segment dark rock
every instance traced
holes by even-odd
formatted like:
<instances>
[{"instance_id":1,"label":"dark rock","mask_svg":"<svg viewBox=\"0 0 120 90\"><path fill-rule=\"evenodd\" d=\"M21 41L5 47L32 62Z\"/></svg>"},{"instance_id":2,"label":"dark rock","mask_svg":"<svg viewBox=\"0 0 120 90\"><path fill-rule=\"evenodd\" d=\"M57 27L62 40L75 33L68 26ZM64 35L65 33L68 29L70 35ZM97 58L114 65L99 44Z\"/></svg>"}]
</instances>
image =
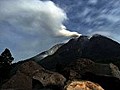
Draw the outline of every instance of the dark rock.
<instances>
[{"instance_id":1,"label":"dark rock","mask_svg":"<svg viewBox=\"0 0 120 90\"><path fill-rule=\"evenodd\" d=\"M65 68L64 68L63 72L61 72L67 79L68 80L72 81L75 80L89 80L95 82L99 84L106 90L113 90L114 86L115 87L120 89L120 85L119 87L120 81L120 74L119 74L120 72L118 68L116 68L118 67L112 64L103 64L95 63L92 61L88 59L80 59L78 60L77 61L72 63Z\"/></svg>"},{"instance_id":2,"label":"dark rock","mask_svg":"<svg viewBox=\"0 0 120 90\"><path fill-rule=\"evenodd\" d=\"M51 85L52 86L57 86L55 87L63 86L66 79L61 75L57 73L46 70L39 65L33 61L28 61L30 62L23 63L19 68L14 76L12 76L10 80L4 84L2 85L2 89L8 89L23 90L32 90L32 88L35 89L37 89L37 87L41 88L46 87ZM31 83L35 81L37 81L39 82L38 86L36 86L33 84ZM33 79L34 81L32 81ZM35 86L32 86L33 85Z\"/></svg>"},{"instance_id":3,"label":"dark rock","mask_svg":"<svg viewBox=\"0 0 120 90\"><path fill-rule=\"evenodd\" d=\"M75 62L73 62L64 69L65 71L63 72L69 72L65 70L69 70L70 73L71 71L74 72L75 75L75 72L82 75L87 72L94 73L92 74L103 76L101 75L105 76L109 76L112 77L112 76L120 79L120 73L119 75L120 72L118 68L116 68L118 67L113 64L105 64L95 63L92 61L88 59L80 59Z\"/></svg>"},{"instance_id":4,"label":"dark rock","mask_svg":"<svg viewBox=\"0 0 120 90\"><path fill-rule=\"evenodd\" d=\"M118 67L111 63L110 66L111 72L113 76L119 78L120 80L120 72Z\"/></svg>"},{"instance_id":5,"label":"dark rock","mask_svg":"<svg viewBox=\"0 0 120 90\"><path fill-rule=\"evenodd\" d=\"M13 90L32 90L32 80L28 75L27 77L24 73L18 72L17 71L16 75L12 76L9 81L8 81L4 84L3 84L1 89L4 90L10 90L8 89Z\"/></svg>"}]
</instances>

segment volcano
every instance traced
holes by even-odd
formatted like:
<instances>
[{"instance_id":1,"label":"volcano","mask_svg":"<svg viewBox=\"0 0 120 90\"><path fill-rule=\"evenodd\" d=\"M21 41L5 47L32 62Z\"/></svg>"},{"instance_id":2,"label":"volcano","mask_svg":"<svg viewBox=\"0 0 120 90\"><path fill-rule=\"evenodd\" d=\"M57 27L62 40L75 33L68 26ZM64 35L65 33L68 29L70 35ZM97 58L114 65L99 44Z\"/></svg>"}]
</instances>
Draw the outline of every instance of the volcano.
<instances>
[{"instance_id":1,"label":"volcano","mask_svg":"<svg viewBox=\"0 0 120 90\"><path fill-rule=\"evenodd\" d=\"M113 63L118 65L119 68L120 66L120 62L119 64L120 56L120 44L109 38L101 35L96 34L91 37L86 36L82 36L78 38L74 38L69 41L65 44L60 47L54 54L47 57L42 60L38 61L38 63L49 69L52 68L53 68L57 65L55 64L67 64L77 59L82 58L87 58L92 60L96 62Z\"/></svg>"},{"instance_id":2,"label":"volcano","mask_svg":"<svg viewBox=\"0 0 120 90\"><path fill-rule=\"evenodd\" d=\"M120 89L120 70L119 72L120 64L120 44L117 42L107 37L100 35L96 34L91 37L82 35L78 38L74 38L70 40L66 43L58 44L54 46L47 51L45 51L41 53L26 60L11 64L7 63L7 61L10 61L7 55L11 55L9 57L12 57L9 50L6 55L6 52L4 52L4 58L1 53L1 58L3 62L4 62L5 59L6 63L2 63L1 62L0 72L2 75L0 76L1 80L1 90L3 89L7 89L32 90L68 90L67 88L72 84L69 84L75 82L76 86L78 84L76 82L80 82L84 85L85 82L90 82L92 86L93 90L100 87L106 90L111 90L116 89L114 88ZM81 87L75 86L76 89L77 88L83 88ZM95 83L99 84L98 86L93 83ZM89 87L89 83L88 86L86 87Z\"/></svg>"}]
</instances>

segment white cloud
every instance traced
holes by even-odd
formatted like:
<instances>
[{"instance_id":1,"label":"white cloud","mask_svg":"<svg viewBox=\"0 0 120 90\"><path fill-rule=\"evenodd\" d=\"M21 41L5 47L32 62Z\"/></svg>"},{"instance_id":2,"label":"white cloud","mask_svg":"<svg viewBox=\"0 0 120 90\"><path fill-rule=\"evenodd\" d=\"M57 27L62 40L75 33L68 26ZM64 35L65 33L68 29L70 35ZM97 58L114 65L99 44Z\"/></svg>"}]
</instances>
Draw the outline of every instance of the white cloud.
<instances>
[{"instance_id":1,"label":"white cloud","mask_svg":"<svg viewBox=\"0 0 120 90\"><path fill-rule=\"evenodd\" d=\"M105 14L107 15L103 14L98 17L100 18L104 18L108 20L113 23L116 23L120 21L120 17L116 15L112 14L114 15L110 14L109 15Z\"/></svg>"},{"instance_id":2,"label":"white cloud","mask_svg":"<svg viewBox=\"0 0 120 90\"><path fill-rule=\"evenodd\" d=\"M1 50L6 47L10 48L12 51L16 59L25 59L34 55L35 55L40 52L49 48L53 45L57 43L61 42L64 40L69 39L72 37L77 37L81 35L76 32L71 32L65 29L67 28L63 25L64 20L68 19L66 14L62 9L58 7L51 1L47 1L31 0L0 0L0 36L1 40L0 42L2 43L0 46Z\"/></svg>"},{"instance_id":3,"label":"white cloud","mask_svg":"<svg viewBox=\"0 0 120 90\"><path fill-rule=\"evenodd\" d=\"M91 4L95 4L99 1L97 0L89 0L89 3Z\"/></svg>"}]
</instances>

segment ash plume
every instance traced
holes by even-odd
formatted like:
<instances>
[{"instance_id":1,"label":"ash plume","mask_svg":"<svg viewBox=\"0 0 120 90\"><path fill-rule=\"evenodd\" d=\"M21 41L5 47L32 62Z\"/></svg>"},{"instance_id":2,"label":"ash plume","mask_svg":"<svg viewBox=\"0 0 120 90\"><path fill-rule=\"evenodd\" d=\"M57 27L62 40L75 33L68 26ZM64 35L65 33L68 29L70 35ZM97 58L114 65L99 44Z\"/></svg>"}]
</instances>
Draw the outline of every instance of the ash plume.
<instances>
[{"instance_id":1,"label":"ash plume","mask_svg":"<svg viewBox=\"0 0 120 90\"><path fill-rule=\"evenodd\" d=\"M53 45L57 43L62 42L67 39L69 39L73 37L78 37L82 34L80 34L76 32L72 32L66 29L67 28L63 25L64 21L68 19L66 13L60 8L51 1L47 1L31 0L0 0L0 30L1 46L0 44L1 49L0 50L7 47L11 49L17 59L24 59L36 54L41 51L45 50L49 48Z\"/></svg>"}]
</instances>

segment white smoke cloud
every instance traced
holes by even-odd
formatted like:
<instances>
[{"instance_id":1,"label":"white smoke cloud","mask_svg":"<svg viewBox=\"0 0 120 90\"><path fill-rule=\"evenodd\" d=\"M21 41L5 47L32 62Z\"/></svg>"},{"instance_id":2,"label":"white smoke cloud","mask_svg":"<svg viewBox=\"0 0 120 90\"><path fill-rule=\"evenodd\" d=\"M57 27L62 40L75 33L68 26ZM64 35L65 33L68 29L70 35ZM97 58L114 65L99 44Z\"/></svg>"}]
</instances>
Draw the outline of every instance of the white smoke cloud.
<instances>
[{"instance_id":1,"label":"white smoke cloud","mask_svg":"<svg viewBox=\"0 0 120 90\"><path fill-rule=\"evenodd\" d=\"M76 32L72 32L66 29L66 28L63 24L64 20L67 20L67 16L65 12L51 1L47 1L31 0L0 0L0 42L0 49L2 52L2 49L7 47L11 49L16 59L25 59L34 55L35 55L40 52L49 48L53 45L57 43L61 42L64 40L69 39L73 37L77 37L82 35Z\"/></svg>"}]
</instances>

